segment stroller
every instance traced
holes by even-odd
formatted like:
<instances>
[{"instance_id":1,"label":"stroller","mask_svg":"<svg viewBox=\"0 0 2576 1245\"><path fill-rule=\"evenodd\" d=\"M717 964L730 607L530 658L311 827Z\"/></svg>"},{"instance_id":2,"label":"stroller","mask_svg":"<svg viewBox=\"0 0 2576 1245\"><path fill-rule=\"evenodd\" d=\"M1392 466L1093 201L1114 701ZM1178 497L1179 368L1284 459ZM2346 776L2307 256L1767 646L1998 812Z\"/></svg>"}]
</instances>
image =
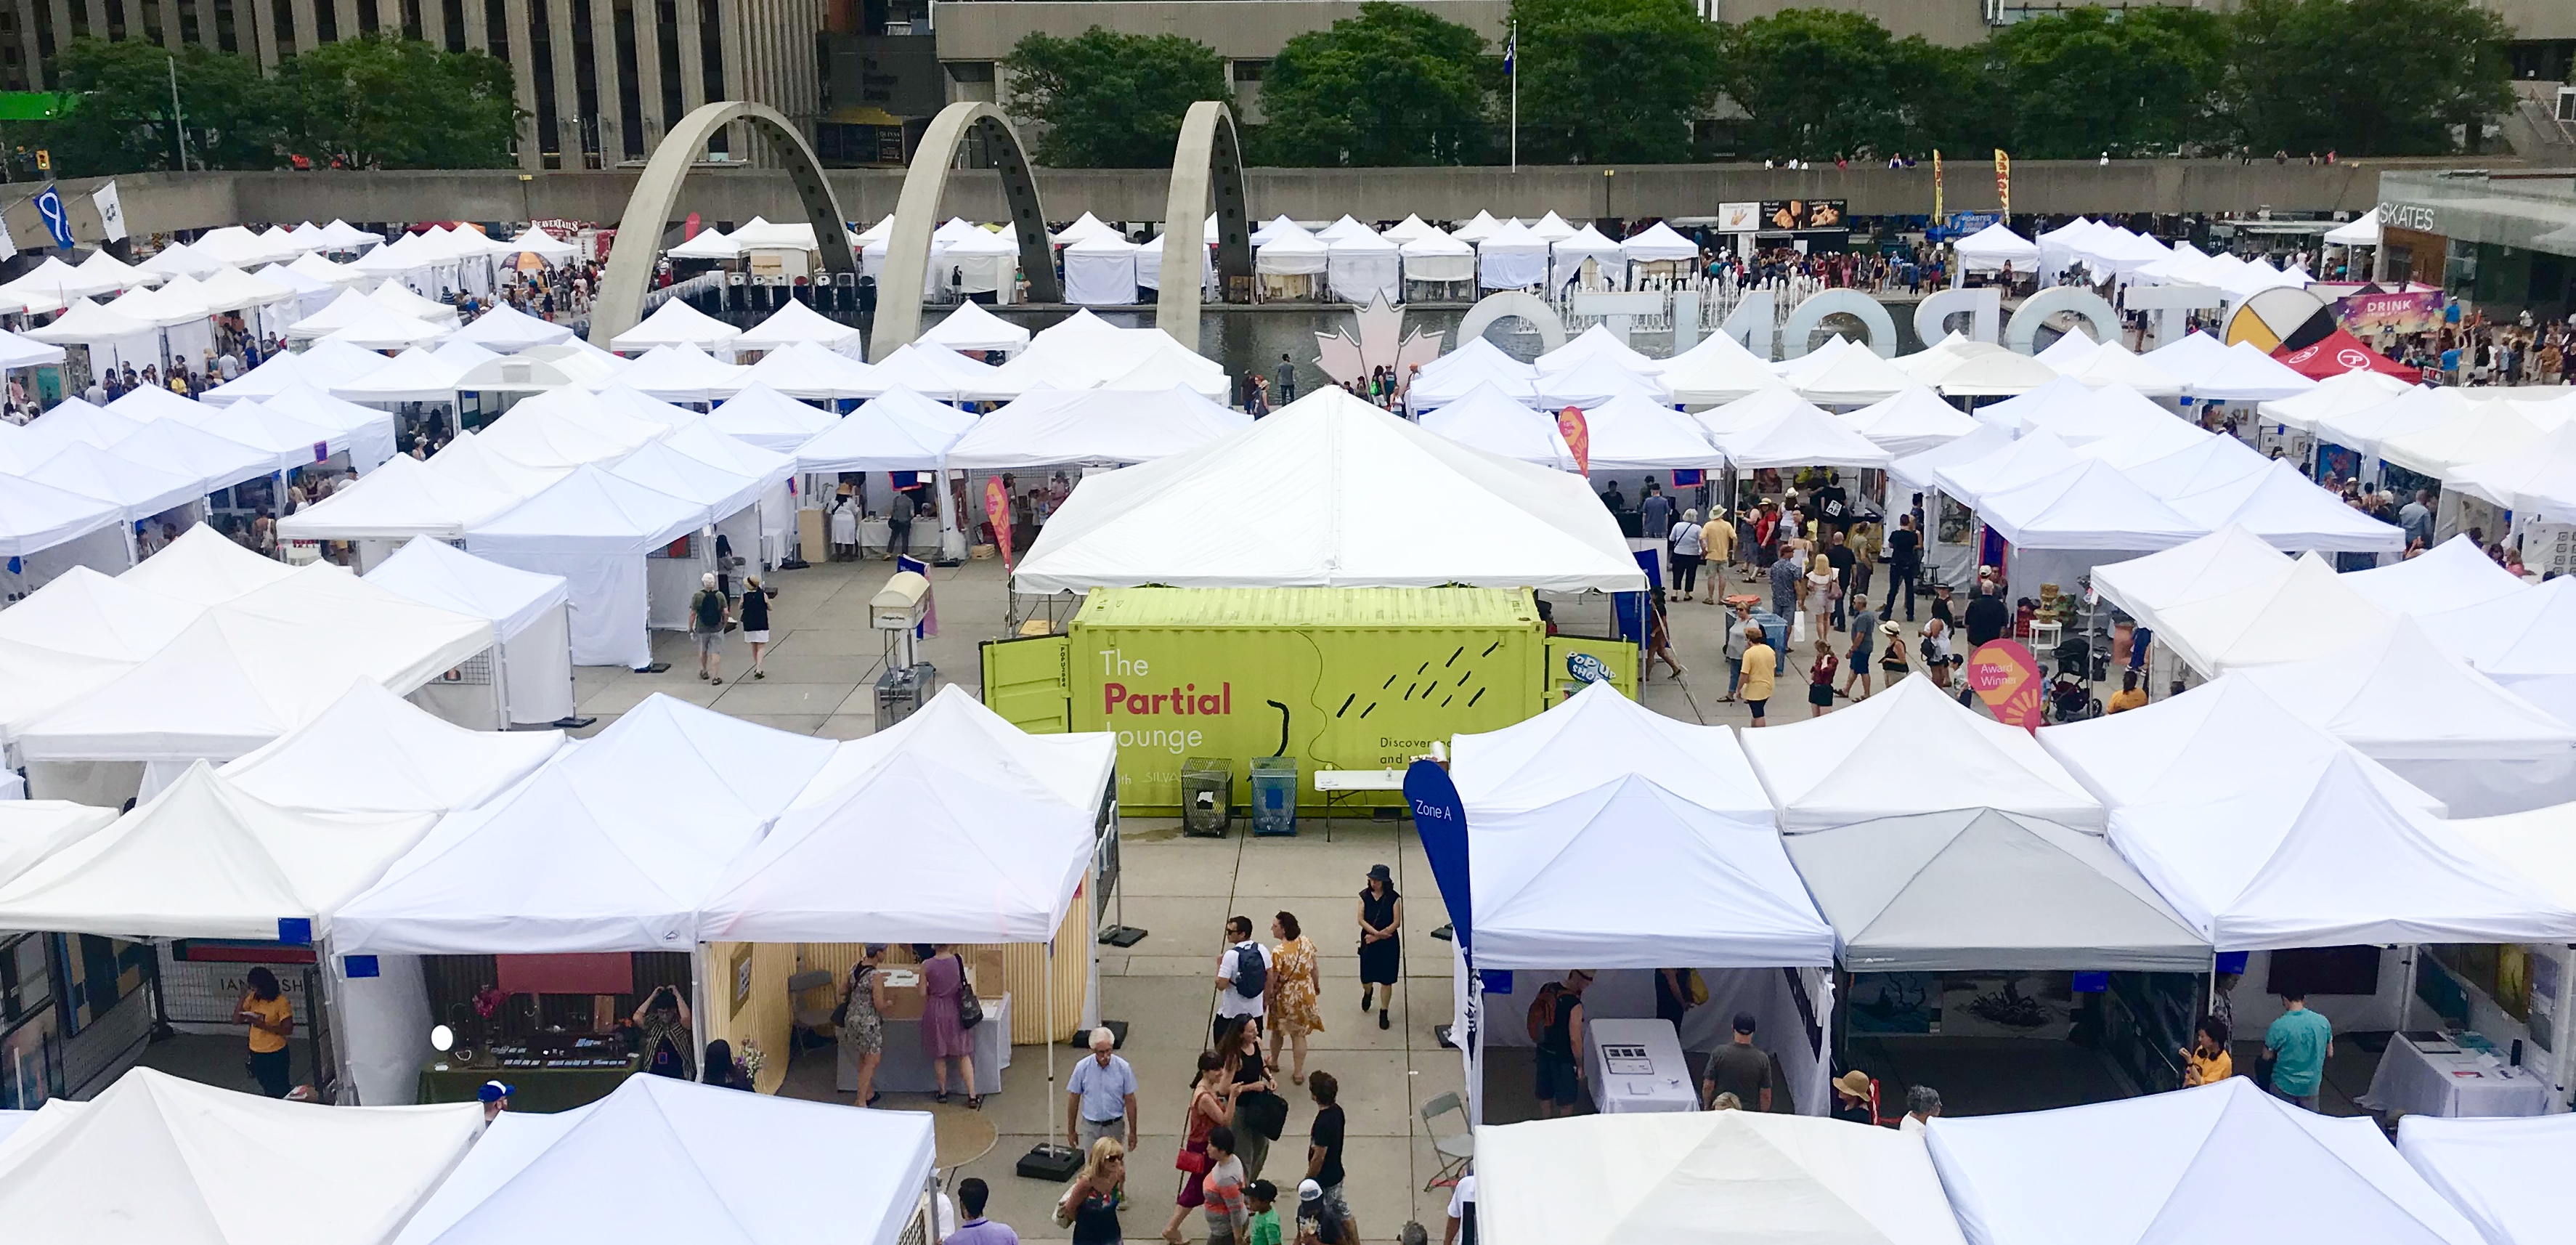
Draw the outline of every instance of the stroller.
<instances>
[{"instance_id":1,"label":"stroller","mask_svg":"<svg viewBox=\"0 0 2576 1245\"><path fill-rule=\"evenodd\" d=\"M2060 723L2080 721L2102 716L2103 704L2091 695L2090 687L2078 671L2061 668L2060 672L2049 682L2046 693L2051 720Z\"/></svg>"}]
</instances>

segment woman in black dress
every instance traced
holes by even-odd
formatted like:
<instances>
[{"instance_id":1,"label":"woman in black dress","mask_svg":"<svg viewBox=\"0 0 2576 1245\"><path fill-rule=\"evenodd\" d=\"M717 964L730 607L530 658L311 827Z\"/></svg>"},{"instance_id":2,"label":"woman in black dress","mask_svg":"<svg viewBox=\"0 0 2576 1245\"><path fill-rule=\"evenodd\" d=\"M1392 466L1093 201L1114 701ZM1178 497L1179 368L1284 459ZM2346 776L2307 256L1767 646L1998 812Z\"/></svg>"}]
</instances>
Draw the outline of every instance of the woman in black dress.
<instances>
[{"instance_id":1,"label":"woman in black dress","mask_svg":"<svg viewBox=\"0 0 2576 1245\"><path fill-rule=\"evenodd\" d=\"M1390 868L1380 863L1369 868L1366 888L1359 894L1358 917L1360 928L1359 948L1362 1009L1364 1014L1371 1009L1372 996L1380 986L1385 990L1378 998L1379 1028L1390 1028L1388 1010L1401 967L1400 930L1403 921L1401 896L1392 885Z\"/></svg>"}]
</instances>

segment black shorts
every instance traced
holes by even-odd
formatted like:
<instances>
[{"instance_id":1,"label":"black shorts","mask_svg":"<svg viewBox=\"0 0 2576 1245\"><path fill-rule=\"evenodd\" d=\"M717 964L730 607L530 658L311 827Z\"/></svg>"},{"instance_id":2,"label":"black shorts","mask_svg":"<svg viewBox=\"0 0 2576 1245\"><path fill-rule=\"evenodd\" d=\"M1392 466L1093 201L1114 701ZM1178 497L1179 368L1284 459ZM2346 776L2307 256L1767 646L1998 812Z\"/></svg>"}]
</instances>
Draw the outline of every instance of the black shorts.
<instances>
[{"instance_id":1,"label":"black shorts","mask_svg":"<svg viewBox=\"0 0 2576 1245\"><path fill-rule=\"evenodd\" d=\"M1749 699L1745 702L1753 718L1758 721L1764 717L1767 702L1767 698L1762 699Z\"/></svg>"},{"instance_id":2,"label":"black shorts","mask_svg":"<svg viewBox=\"0 0 2576 1245\"><path fill-rule=\"evenodd\" d=\"M1830 707L1834 697L1834 688L1829 684L1810 684L1807 699L1812 706Z\"/></svg>"}]
</instances>

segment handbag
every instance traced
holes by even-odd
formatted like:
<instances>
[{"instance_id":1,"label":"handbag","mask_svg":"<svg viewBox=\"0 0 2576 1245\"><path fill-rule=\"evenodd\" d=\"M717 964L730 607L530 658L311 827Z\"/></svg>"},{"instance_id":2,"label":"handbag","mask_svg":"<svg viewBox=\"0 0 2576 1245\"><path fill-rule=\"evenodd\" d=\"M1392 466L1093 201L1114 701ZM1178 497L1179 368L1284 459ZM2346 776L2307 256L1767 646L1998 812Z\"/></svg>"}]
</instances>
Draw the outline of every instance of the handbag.
<instances>
[{"instance_id":1,"label":"handbag","mask_svg":"<svg viewBox=\"0 0 2576 1245\"><path fill-rule=\"evenodd\" d=\"M1205 1151L1194 1151L1184 1147L1177 1154L1174 1166L1176 1170L1195 1175L1202 1175L1208 1170L1209 1160Z\"/></svg>"},{"instance_id":2,"label":"handbag","mask_svg":"<svg viewBox=\"0 0 2576 1245\"><path fill-rule=\"evenodd\" d=\"M1288 1109L1288 1102L1276 1092L1266 1090L1238 1096L1237 1103L1237 1114L1241 1121L1273 1142L1279 1140L1284 1130Z\"/></svg>"},{"instance_id":3,"label":"handbag","mask_svg":"<svg viewBox=\"0 0 2576 1245\"><path fill-rule=\"evenodd\" d=\"M959 966L960 984L957 1006L957 1017L961 1030L970 1030L982 1022L984 1018L984 1012L972 981L968 976L961 956L955 956Z\"/></svg>"}]
</instances>

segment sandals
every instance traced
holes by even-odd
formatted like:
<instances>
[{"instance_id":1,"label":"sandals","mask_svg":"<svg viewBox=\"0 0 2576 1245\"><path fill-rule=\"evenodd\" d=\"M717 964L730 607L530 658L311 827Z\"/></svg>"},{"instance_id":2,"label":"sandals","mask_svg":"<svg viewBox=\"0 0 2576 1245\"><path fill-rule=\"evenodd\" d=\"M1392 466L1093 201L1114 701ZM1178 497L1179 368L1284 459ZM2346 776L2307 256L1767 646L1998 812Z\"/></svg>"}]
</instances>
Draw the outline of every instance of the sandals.
<instances>
[{"instance_id":1,"label":"sandals","mask_svg":"<svg viewBox=\"0 0 2576 1245\"><path fill-rule=\"evenodd\" d=\"M721 686L724 681L722 677L716 677L711 680L713 685Z\"/></svg>"},{"instance_id":2,"label":"sandals","mask_svg":"<svg viewBox=\"0 0 2576 1245\"><path fill-rule=\"evenodd\" d=\"M1378 1027L1382 1030L1386 1030L1391 1027L1387 1010L1381 1008L1378 1013Z\"/></svg>"},{"instance_id":3,"label":"sandals","mask_svg":"<svg viewBox=\"0 0 2576 1245\"><path fill-rule=\"evenodd\" d=\"M933 1102L937 1104L943 1104L947 1103L949 1096L948 1092L944 1090L939 1090L933 1093Z\"/></svg>"},{"instance_id":4,"label":"sandals","mask_svg":"<svg viewBox=\"0 0 2576 1245\"><path fill-rule=\"evenodd\" d=\"M871 1094L864 1106L873 1107L883 1096L882 1091L871 1092Z\"/></svg>"},{"instance_id":5,"label":"sandals","mask_svg":"<svg viewBox=\"0 0 2576 1245\"><path fill-rule=\"evenodd\" d=\"M968 1095L965 1101L967 1108L971 1110L981 1110L985 1099L983 1095Z\"/></svg>"},{"instance_id":6,"label":"sandals","mask_svg":"<svg viewBox=\"0 0 2576 1245\"><path fill-rule=\"evenodd\" d=\"M758 670L752 671L752 677L756 680L765 680L765 671Z\"/></svg>"}]
</instances>

